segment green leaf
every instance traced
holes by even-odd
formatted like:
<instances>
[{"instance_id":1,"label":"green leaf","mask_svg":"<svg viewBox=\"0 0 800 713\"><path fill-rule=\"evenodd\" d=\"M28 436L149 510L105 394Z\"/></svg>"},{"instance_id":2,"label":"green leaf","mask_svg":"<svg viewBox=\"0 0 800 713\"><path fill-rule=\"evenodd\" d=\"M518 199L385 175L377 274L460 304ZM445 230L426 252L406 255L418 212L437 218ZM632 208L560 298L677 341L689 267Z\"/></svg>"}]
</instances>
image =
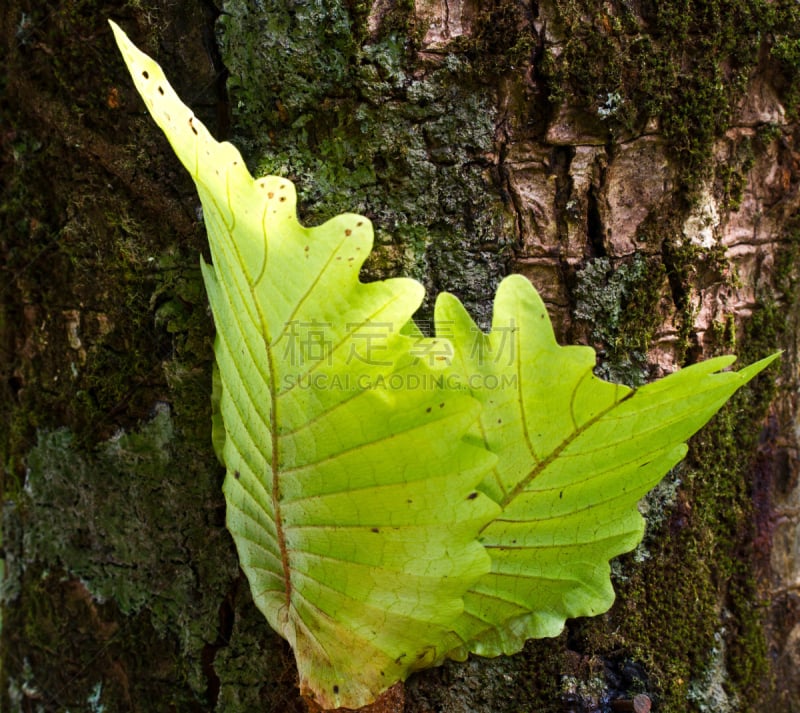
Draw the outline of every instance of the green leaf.
<instances>
[{"instance_id":1,"label":"green leaf","mask_svg":"<svg viewBox=\"0 0 800 713\"><path fill-rule=\"evenodd\" d=\"M685 441L705 424L736 390L778 357L777 353L740 371L717 373L736 359L729 356L704 361L637 390L603 381L594 376L595 354L590 347L558 346L542 299L524 277L511 275L502 282L496 296L492 332L475 340L476 327L458 300L447 294L440 295L436 307L437 331L448 331L457 347L452 369L455 374L470 375L465 387L483 406L475 434L499 459L479 488L502 507L502 514L482 529L478 537L492 558L492 569L465 595L465 610L456 627L465 643L449 655L460 660L470 652L488 656L518 652L527 639L558 635L567 618L596 615L608 610L614 599L608 560L632 549L642 540L644 523L636 503L686 454Z\"/></svg>"},{"instance_id":2,"label":"green leaf","mask_svg":"<svg viewBox=\"0 0 800 713\"><path fill-rule=\"evenodd\" d=\"M734 361L727 356L698 364L634 392L594 377L595 354L590 348L557 346L544 305L533 287L521 276L506 277L497 293L492 333L483 335L454 296L441 295L436 305L436 338L424 338L412 319L422 300L423 287L409 278L361 284L358 273L372 245L372 226L365 217L346 213L312 229L297 222L295 186L283 177L252 178L232 144L216 142L171 89L158 65L139 51L112 22L118 44L145 103L195 181L203 207L213 263L201 265L217 331L213 393L213 446L226 468L227 523L257 606L295 651L302 691L324 707L360 707L415 670L474 653L493 655L518 651L527 638L557 635L567 618L602 613L613 601L608 561L639 544L644 529L636 502L686 453L685 441L737 390L778 355L736 372L717 373Z\"/></svg>"},{"instance_id":3,"label":"green leaf","mask_svg":"<svg viewBox=\"0 0 800 713\"><path fill-rule=\"evenodd\" d=\"M158 65L137 50L115 26L117 40L141 95L199 188L214 266L203 265L203 274L216 325L217 403L225 434L215 427L215 444L226 466L227 522L256 603L274 629L290 642L296 654L302 690L326 707L361 706L415 669L438 664L459 641L451 624L463 611L463 594L489 567L488 555L475 538L475 531L496 513L496 505L474 490L495 458L462 438L477 416L477 401L436 384L436 366L412 356L412 348L437 351L440 343L400 333L421 303L424 289L415 281L403 278L363 285L358 272L373 243L370 221L357 215L341 215L314 229L297 222L295 189L289 181L274 176L253 180L234 146L216 142L171 89ZM431 388L403 389L410 377L426 380Z\"/></svg>"}]
</instances>

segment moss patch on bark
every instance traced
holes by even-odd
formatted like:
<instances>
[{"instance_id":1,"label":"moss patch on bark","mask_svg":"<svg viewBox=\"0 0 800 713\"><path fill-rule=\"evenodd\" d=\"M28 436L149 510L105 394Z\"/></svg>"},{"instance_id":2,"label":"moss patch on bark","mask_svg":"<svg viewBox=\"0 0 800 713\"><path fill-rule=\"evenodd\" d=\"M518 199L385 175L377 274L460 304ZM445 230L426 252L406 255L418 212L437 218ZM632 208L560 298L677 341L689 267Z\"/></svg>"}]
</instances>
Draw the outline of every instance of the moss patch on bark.
<instances>
[{"instance_id":1,"label":"moss patch on bark","mask_svg":"<svg viewBox=\"0 0 800 713\"><path fill-rule=\"evenodd\" d=\"M791 0L749 2L744 0L687 0L642 3L637 14L630 3L616 1L601 5L581 0L553 4L559 22L552 30L562 41L544 57L543 70L553 101L569 100L605 122L610 140L642 132L649 119L657 118L686 185L692 187L708 173L710 145L728 128L735 104L742 98L750 74L759 64L774 62L776 71L785 73L782 91L784 100L796 107L800 11ZM763 38L768 38L765 56Z\"/></svg>"},{"instance_id":2,"label":"moss patch on bark","mask_svg":"<svg viewBox=\"0 0 800 713\"><path fill-rule=\"evenodd\" d=\"M228 0L221 23L222 52L231 77L229 84L238 140L257 173L284 174L298 184L303 220L315 224L342 212L358 212L370 217L376 230L377 249L364 271L373 278L407 273L427 285L429 297L445 288L457 294L484 325L488 323L493 290L505 270L509 231L492 174L495 103L494 90L479 82L468 54L451 53L423 63L412 53L414 40L396 28L396 18L384 18L377 36L369 37L362 14L350 12L346 2L312 3L291 9L279 2L251 3L241 0Z\"/></svg>"}]
</instances>

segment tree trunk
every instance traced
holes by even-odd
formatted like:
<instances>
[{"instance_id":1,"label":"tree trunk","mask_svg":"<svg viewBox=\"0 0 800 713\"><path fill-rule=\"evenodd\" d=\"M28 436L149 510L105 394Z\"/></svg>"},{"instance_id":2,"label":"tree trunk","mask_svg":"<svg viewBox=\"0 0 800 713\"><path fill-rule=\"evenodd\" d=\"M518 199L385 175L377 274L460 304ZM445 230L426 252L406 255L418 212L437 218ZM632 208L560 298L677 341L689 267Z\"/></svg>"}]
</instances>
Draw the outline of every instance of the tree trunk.
<instances>
[{"instance_id":1,"label":"tree trunk","mask_svg":"<svg viewBox=\"0 0 800 713\"><path fill-rule=\"evenodd\" d=\"M0 106L2 305L0 320L3 589L0 709L11 711L302 711L291 653L254 607L223 520L222 471L211 450L209 401L213 330L197 262L206 245L194 187L139 101L111 38L109 16L162 65L179 93L217 136L235 141L256 173L278 173L296 181L306 224L353 210L373 219L377 246L364 271L369 280L406 273L424 282L429 296L419 320L425 325L436 292L453 291L486 327L495 287L504 274L520 271L540 289L562 342L590 344L598 350L598 374L635 386L712 355L736 351L743 364L784 348L782 363L743 391L693 440L689 456L642 504L649 526L642 546L613 564L617 603L605 616L570 622L559 638L530 642L518 656L453 663L412 676L404 687L405 712L633 711L635 694L646 694L656 711L800 711L800 582L796 416L798 325L800 11L792 0L558 1L486 0L227 0L219 13L210 0L112 2L7 0L0 18L5 76Z\"/></svg>"}]
</instances>

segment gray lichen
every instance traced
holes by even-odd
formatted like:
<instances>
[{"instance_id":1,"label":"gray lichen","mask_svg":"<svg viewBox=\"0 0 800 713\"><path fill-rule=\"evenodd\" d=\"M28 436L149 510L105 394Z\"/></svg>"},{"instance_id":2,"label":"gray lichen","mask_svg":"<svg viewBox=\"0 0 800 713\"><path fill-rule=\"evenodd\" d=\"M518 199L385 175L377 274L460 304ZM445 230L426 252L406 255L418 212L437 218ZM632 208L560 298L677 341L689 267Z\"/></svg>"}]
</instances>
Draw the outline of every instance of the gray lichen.
<instances>
[{"instance_id":1,"label":"gray lichen","mask_svg":"<svg viewBox=\"0 0 800 713\"><path fill-rule=\"evenodd\" d=\"M179 641L187 659L186 678L199 696L207 689L206 674L201 670L199 652L217 636L219 599L226 586L236 575L235 559L229 555L227 537L209 523L215 516L208 508L219 487L215 468L182 463L176 445L175 424L167 404L157 405L152 420L131 433L120 432L98 446L93 455L86 456L72 433L65 429L40 432L38 442L29 454L25 488L10 508L8 522L21 523L23 535L17 551L10 549L15 565L5 586L5 599L12 599L17 588L14 581L31 575L68 577L98 605L111 601L129 619L143 614L157 635ZM33 642L47 638L48 618L40 614L35 621L41 632L30 632ZM178 470L194 474L190 479L175 479ZM198 557L196 549L203 548L204 558ZM30 680L36 682L36 670L32 670ZM98 693L95 710L101 705Z\"/></svg>"},{"instance_id":2,"label":"gray lichen","mask_svg":"<svg viewBox=\"0 0 800 713\"><path fill-rule=\"evenodd\" d=\"M238 142L254 160L255 172L290 176L298 185L302 218L313 224L347 211L366 214L376 227L377 249L364 270L370 278L404 274L418 278L427 286L429 296L446 289L457 294L483 325L489 322L493 290L504 272L509 236L501 202L491 174L496 109L494 90L477 80L468 57L452 53L440 61L423 63L415 56L410 39L388 27L371 39L348 11L346 2L310 3L291 8L280 2L249 3L244 0L227 1L219 35L228 69Z\"/></svg>"}]
</instances>

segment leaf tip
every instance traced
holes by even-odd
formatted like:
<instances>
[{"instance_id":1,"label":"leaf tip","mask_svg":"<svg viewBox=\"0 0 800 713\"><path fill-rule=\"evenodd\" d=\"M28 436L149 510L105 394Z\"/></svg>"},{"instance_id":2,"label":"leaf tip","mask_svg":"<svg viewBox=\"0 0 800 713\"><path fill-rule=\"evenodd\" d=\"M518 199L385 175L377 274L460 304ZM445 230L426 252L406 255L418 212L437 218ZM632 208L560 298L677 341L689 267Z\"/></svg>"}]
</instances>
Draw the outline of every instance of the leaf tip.
<instances>
[{"instance_id":1,"label":"leaf tip","mask_svg":"<svg viewBox=\"0 0 800 713\"><path fill-rule=\"evenodd\" d=\"M748 381L764 370L783 355L783 350L780 350L741 369L738 373L744 381Z\"/></svg>"}]
</instances>

